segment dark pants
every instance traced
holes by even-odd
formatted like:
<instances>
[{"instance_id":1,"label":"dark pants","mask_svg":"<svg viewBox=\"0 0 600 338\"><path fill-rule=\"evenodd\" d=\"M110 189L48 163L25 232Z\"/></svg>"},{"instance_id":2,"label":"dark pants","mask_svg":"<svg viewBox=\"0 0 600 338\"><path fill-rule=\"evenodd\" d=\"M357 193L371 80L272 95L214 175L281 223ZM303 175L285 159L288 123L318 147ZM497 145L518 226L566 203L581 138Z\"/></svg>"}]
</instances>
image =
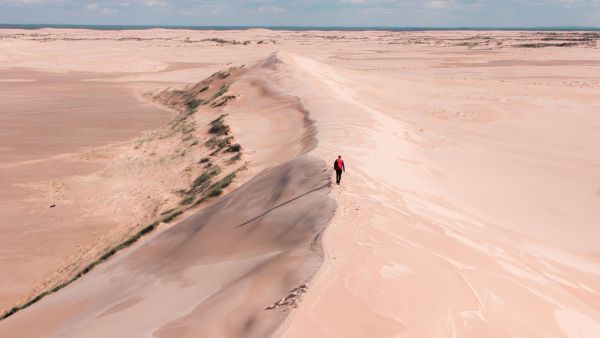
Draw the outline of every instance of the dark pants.
<instances>
[{"instance_id":1,"label":"dark pants","mask_svg":"<svg viewBox=\"0 0 600 338\"><path fill-rule=\"evenodd\" d=\"M336 183L339 184L340 184L341 181L342 171L341 169L337 169L335 170L336 172Z\"/></svg>"}]
</instances>

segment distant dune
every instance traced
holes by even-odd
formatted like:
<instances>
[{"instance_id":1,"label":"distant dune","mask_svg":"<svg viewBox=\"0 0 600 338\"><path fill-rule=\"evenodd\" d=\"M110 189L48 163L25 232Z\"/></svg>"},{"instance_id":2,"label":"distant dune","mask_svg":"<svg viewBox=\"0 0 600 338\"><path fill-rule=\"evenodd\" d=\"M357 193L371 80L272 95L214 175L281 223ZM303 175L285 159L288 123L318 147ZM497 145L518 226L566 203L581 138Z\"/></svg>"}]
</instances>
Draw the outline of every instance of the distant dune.
<instances>
[{"instance_id":1,"label":"distant dune","mask_svg":"<svg viewBox=\"0 0 600 338\"><path fill-rule=\"evenodd\" d=\"M19 157L28 143L17 140L1 149L0 184L14 190L0 197L13 207L0 209L0 216L19 215L19 225L3 225L2 259L13 263L0 269L6 308L19 304L79 272L100 256L104 262L67 286L0 322L0 336L39 337L142 337L596 337L600 331L600 168L599 33L591 32L443 31L439 32L245 31L108 31L47 29L39 31L0 30L0 62L11 67L1 85L12 92L0 98L0 108L14 112L0 118L27 126L27 109L17 110L18 87L35 88L23 71L38 70L33 80L56 78L57 84L76 83L81 76L94 88L112 89L96 92L100 110L111 110L111 90L138 98L139 107L151 104L165 113L163 122L125 131L123 121L98 134L116 136L78 149L77 137L65 143L69 150ZM331 185L332 161L342 154L347 168L340 185ZM151 223L154 230L119 252L112 249ZM136 110L135 122L157 112ZM40 90L41 101L54 104L60 93L45 98ZM67 73L71 80L45 74L50 71ZM78 107L79 117L91 113Z\"/></svg>"}]
</instances>

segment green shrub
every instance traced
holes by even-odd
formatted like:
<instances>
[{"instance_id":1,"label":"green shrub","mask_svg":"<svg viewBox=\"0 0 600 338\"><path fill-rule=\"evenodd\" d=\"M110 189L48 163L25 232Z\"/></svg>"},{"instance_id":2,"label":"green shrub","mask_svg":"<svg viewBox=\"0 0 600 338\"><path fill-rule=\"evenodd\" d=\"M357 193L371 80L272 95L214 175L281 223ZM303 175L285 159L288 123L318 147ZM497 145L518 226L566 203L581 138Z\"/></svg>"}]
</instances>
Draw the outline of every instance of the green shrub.
<instances>
[{"instance_id":1,"label":"green shrub","mask_svg":"<svg viewBox=\"0 0 600 338\"><path fill-rule=\"evenodd\" d=\"M237 173L233 172L223 178L222 179L211 186L211 189L215 188L220 189L226 188L228 186L232 183L236 176L236 174Z\"/></svg>"},{"instance_id":2,"label":"green shrub","mask_svg":"<svg viewBox=\"0 0 600 338\"><path fill-rule=\"evenodd\" d=\"M182 214L182 211L180 210L173 210L165 215L161 220L162 222L167 223L171 221L178 216Z\"/></svg>"},{"instance_id":3,"label":"green shrub","mask_svg":"<svg viewBox=\"0 0 600 338\"><path fill-rule=\"evenodd\" d=\"M222 189L215 188L210 190L207 196L211 197L215 197L221 195L222 193Z\"/></svg>"},{"instance_id":4,"label":"green shrub","mask_svg":"<svg viewBox=\"0 0 600 338\"><path fill-rule=\"evenodd\" d=\"M230 73L223 71L217 71L210 76L212 77L216 77L220 79L223 79L228 77L229 75L230 77ZM221 43L230 43L229 41L218 38L213 38L215 39L210 39L207 41L211 41Z\"/></svg>"},{"instance_id":5,"label":"green shrub","mask_svg":"<svg viewBox=\"0 0 600 338\"><path fill-rule=\"evenodd\" d=\"M237 162L237 161L241 160L241 153L239 153L229 159L227 162L229 163L227 164L232 164Z\"/></svg>"},{"instance_id":6,"label":"green shrub","mask_svg":"<svg viewBox=\"0 0 600 338\"><path fill-rule=\"evenodd\" d=\"M185 205L192 204L194 201L196 196L190 195L182 199L180 202L181 205Z\"/></svg>"},{"instance_id":7,"label":"green shrub","mask_svg":"<svg viewBox=\"0 0 600 338\"><path fill-rule=\"evenodd\" d=\"M193 111L197 109L197 107L203 103L203 100L193 98L189 100L185 104L188 110L189 111Z\"/></svg>"},{"instance_id":8,"label":"green shrub","mask_svg":"<svg viewBox=\"0 0 600 338\"><path fill-rule=\"evenodd\" d=\"M211 127L209 128L209 132L213 134L222 135L227 135L229 134L231 130L229 126L224 122L224 115L220 115L222 116L215 120L210 123Z\"/></svg>"},{"instance_id":9,"label":"green shrub","mask_svg":"<svg viewBox=\"0 0 600 338\"><path fill-rule=\"evenodd\" d=\"M231 145L224 151L229 152L240 152L241 149L241 145L239 144L235 144Z\"/></svg>"},{"instance_id":10,"label":"green shrub","mask_svg":"<svg viewBox=\"0 0 600 338\"><path fill-rule=\"evenodd\" d=\"M196 206L206 201L207 199L206 195L205 197L203 197L195 202L194 205L195 206Z\"/></svg>"},{"instance_id":11,"label":"green shrub","mask_svg":"<svg viewBox=\"0 0 600 338\"><path fill-rule=\"evenodd\" d=\"M205 143L206 146L212 149L216 149L220 150L229 145L230 145L231 141L234 138L231 136L225 138L221 138L217 136L213 137L207 141Z\"/></svg>"},{"instance_id":12,"label":"green shrub","mask_svg":"<svg viewBox=\"0 0 600 338\"><path fill-rule=\"evenodd\" d=\"M229 114L221 114L219 117L211 121L209 124L212 125L223 122L223 119Z\"/></svg>"},{"instance_id":13,"label":"green shrub","mask_svg":"<svg viewBox=\"0 0 600 338\"><path fill-rule=\"evenodd\" d=\"M234 172L229 174L211 186L207 194L207 197L215 197L221 195L223 191L223 189L230 185L236 177L236 173Z\"/></svg>"},{"instance_id":14,"label":"green shrub","mask_svg":"<svg viewBox=\"0 0 600 338\"><path fill-rule=\"evenodd\" d=\"M226 95L228 96L224 96L220 99L212 104L210 105L213 107L220 107L225 105L229 101L236 98L236 96L230 95Z\"/></svg>"},{"instance_id":15,"label":"green shrub","mask_svg":"<svg viewBox=\"0 0 600 338\"><path fill-rule=\"evenodd\" d=\"M214 100L228 92L229 86L227 85L222 85L218 91L209 99L209 102Z\"/></svg>"},{"instance_id":16,"label":"green shrub","mask_svg":"<svg viewBox=\"0 0 600 338\"><path fill-rule=\"evenodd\" d=\"M195 179L192 185L192 191L202 190L206 188L209 184L212 177L216 176L221 173L221 168L218 166L211 166L211 167Z\"/></svg>"}]
</instances>

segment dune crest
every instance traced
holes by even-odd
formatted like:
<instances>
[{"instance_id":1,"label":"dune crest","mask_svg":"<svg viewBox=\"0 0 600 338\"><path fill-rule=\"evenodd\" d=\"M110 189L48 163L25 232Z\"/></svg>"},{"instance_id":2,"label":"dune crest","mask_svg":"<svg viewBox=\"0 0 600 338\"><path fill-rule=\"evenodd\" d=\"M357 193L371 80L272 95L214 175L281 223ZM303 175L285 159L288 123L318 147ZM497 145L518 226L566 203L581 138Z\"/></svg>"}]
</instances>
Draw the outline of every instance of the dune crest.
<instances>
[{"instance_id":1,"label":"dune crest","mask_svg":"<svg viewBox=\"0 0 600 338\"><path fill-rule=\"evenodd\" d=\"M313 283L314 287L299 310L277 335L283 337L389 337L404 333L408 336L529 337L569 336L596 337L600 321L600 265L597 258L599 208L593 208L595 175L590 170L590 164L598 168L597 156L588 142L600 147L600 140L592 127L579 118L581 113L594 120L593 109L550 115L544 102L527 112L508 109L490 119L494 109L482 104L474 108L470 96L491 94L485 89L446 93L435 101L427 100L428 83L407 75L396 78L393 85L383 86L376 77L291 54L284 87L288 91L300 94L318 129L319 147L312 153L321 157L343 154L349 172L333 192L340 206L325 239L326 250L335 260L328 261ZM457 106L458 117L440 118L414 108L448 104ZM514 84L495 84L498 100L515 100L526 87L514 88ZM570 142L580 143L575 160ZM541 126L534 131L524 132L532 125ZM561 143L556 136L567 137L567 142ZM540 149L552 149L552 153L539 153ZM570 170L576 170L582 174L575 177ZM576 203L565 196L576 196ZM349 326L348 318L356 319Z\"/></svg>"}]
</instances>

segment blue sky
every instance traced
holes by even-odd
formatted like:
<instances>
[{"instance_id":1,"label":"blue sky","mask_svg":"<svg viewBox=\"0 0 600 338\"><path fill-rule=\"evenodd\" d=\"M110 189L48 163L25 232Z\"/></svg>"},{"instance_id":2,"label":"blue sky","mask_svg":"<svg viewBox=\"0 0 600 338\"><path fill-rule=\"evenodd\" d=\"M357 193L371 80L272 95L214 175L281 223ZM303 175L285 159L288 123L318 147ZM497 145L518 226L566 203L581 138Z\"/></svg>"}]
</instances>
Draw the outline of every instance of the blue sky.
<instances>
[{"instance_id":1,"label":"blue sky","mask_svg":"<svg viewBox=\"0 0 600 338\"><path fill-rule=\"evenodd\" d=\"M529 27L536 26L600 26L600 0L428 0L424 1L408 0L302 0L295 1L257 0L244 1L240 0L225 1L203 0L122 0L112 1L94 0L90 1L76 0L0 0L0 23L18 24L31 23L70 24L137 24L160 25L233 25L267 26L280 25L313 26L432 26L436 27L479 26Z\"/></svg>"}]
</instances>

